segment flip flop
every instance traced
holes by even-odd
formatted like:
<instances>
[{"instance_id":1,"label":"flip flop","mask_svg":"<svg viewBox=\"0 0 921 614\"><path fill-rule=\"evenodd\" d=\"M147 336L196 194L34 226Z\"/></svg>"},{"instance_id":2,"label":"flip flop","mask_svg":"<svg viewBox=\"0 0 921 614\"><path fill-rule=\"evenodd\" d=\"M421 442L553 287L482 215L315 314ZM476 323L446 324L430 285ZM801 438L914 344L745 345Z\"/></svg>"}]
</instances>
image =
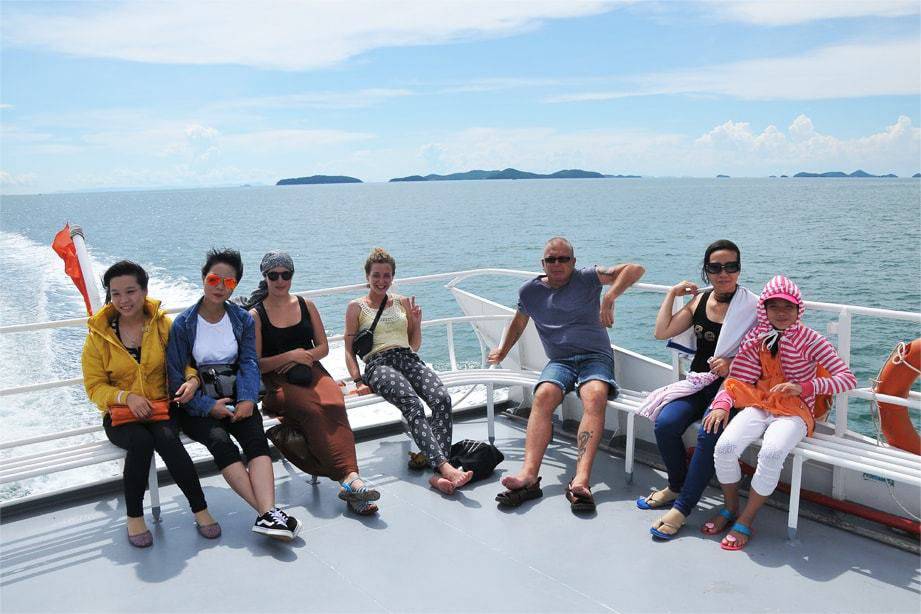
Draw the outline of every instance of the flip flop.
<instances>
[{"instance_id":1,"label":"flip flop","mask_svg":"<svg viewBox=\"0 0 921 614\"><path fill-rule=\"evenodd\" d=\"M517 507L529 500L542 497L542 490L540 487L541 477L538 477L535 482L530 485L516 489L510 489L496 495L495 499L501 506L512 507Z\"/></svg>"},{"instance_id":2,"label":"flip flop","mask_svg":"<svg viewBox=\"0 0 921 614\"><path fill-rule=\"evenodd\" d=\"M640 497L636 499L636 504L637 508L644 510L667 509L673 506L677 498L667 501L662 501L654 498L657 494L664 492L664 489L656 491L645 497Z\"/></svg>"},{"instance_id":3,"label":"flip flop","mask_svg":"<svg viewBox=\"0 0 921 614\"><path fill-rule=\"evenodd\" d=\"M736 516L732 512L725 508L723 508L717 513L728 521L726 523L721 529L716 530L714 522L709 521L705 523L700 527L700 531L706 535L717 535L725 531L735 522Z\"/></svg>"},{"instance_id":4,"label":"flip flop","mask_svg":"<svg viewBox=\"0 0 921 614\"><path fill-rule=\"evenodd\" d=\"M721 543L721 548L730 551L735 551L742 550L750 541L752 536L752 532L751 528L739 522L735 522L730 530L744 535L750 539L743 544L739 543L737 539L733 536L731 534L726 536Z\"/></svg>"},{"instance_id":5,"label":"flip flop","mask_svg":"<svg viewBox=\"0 0 921 614\"><path fill-rule=\"evenodd\" d=\"M357 477L348 482L340 482L342 489L338 492L338 497L346 502L353 501L375 501L380 499L380 493L375 489L369 489L366 482L361 477ZM355 481L360 481L365 482L362 486L355 488L351 486Z\"/></svg>"},{"instance_id":6,"label":"flip flop","mask_svg":"<svg viewBox=\"0 0 921 614\"><path fill-rule=\"evenodd\" d=\"M664 519L672 512L668 512L657 520L658 527L650 527L649 531L653 537L664 540L670 540L675 537L680 530L686 523L686 519L682 513L682 519L679 525ZM668 527L674 531L671 533L665 533L659 529L664 526L664 527ZM676 513L680 514L676 509Z\"/></svg>"},{"instance_id":7,"label":"flip flop","mask_svg":"<svg viewBox=\"0 0 921 614\"><path fill-rule=\"evenodd\" d=\"M566 498L571 502L571 510L575 513L590 513L596 511L596 505L593 496L590 491L586 494L580 493L575 493L572 489L572 481L567 485L566 492Z\"/></svg>"}]
</instances>

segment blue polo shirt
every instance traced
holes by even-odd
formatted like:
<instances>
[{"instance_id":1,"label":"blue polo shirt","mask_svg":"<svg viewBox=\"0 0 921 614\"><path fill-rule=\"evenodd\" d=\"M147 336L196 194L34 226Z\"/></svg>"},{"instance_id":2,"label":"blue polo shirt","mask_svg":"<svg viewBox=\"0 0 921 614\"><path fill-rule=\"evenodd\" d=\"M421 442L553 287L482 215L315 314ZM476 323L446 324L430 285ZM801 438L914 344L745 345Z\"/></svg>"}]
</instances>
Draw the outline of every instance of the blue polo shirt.
<instances>
[{"instance_id":1,"label":"blue polo shirt","mask_svg":"<svg viewBox=\"0 0 921 614\"><path fill-rule=\"evenodd\" d=\"M534 322L546 354L551 360L566 359L580 354L599 353L614 356L606 328L600 322L600 294L603 286L598 278L595 266L575 270L566 285L555 289L546 284L545 276L539 276L523 284L519 290L518 310L530 317Z\"/></svg>"}]
</instances>

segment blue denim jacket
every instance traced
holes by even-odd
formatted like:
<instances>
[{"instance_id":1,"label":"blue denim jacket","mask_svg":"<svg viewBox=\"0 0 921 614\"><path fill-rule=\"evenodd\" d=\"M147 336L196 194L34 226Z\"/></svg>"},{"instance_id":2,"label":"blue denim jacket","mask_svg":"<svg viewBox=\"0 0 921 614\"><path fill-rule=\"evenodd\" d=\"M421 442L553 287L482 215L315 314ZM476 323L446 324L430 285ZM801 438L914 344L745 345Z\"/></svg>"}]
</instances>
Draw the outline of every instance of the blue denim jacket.
<instances>
[{"instance_id":1,"label":"blue denim jacket","mask_svg":"<svg viewBox=\"0 0 921 614\"><path fill-rule=\"evenodd\" d=\"M248 400L257 404L261 377L255 346L255 323L249 312L239 306L225 301L225 306L238 346L238 369L236 383L237 402ZM167 350L167 371L170 396L174 397L178 388L185 381L184 372L187 365L196 366L192 354L197 332L197 316L202 300L197 303L177 316L172 325ZM194 397L184 407L189 414L195 416L208 416L216 400L204 394L200 387Z\"/></svg>"}]
</instances>

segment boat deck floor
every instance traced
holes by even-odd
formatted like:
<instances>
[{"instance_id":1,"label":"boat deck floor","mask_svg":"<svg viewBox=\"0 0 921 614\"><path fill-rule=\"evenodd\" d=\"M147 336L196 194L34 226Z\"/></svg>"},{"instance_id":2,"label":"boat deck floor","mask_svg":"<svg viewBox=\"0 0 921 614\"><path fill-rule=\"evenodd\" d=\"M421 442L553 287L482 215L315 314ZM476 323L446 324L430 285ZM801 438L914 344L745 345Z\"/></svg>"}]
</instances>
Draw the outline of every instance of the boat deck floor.
<instances>
[{"instance_id":1,"label":"boat deck floor","mask_svg":"<svg viewBox=\"0 0 921 614\"><path fill-rule=\"evenodd\" d=\"M599 451L594 472L597 515L588 518L573 516L562 493L575 464L575 448L561 437L550 445L542 470L544 497L507 511L494 503L500 473L518 470L522 461L524 434L521 422L497 419L497 444L507 457L493 478L470 485L454 497L444 497L427 486L428 474L412 472L405 466L410 440L402 433L358 443L360 467L382 492L380 516L366 519L346 513L335 483L324 479L312 487L299 475L291 479L280 462L275 464L278 503L306 525L299 538L288 545L250 532L255 515L215 474L202 479L210 508L223 526L223 537L210 542L198 536L184 498L173 484L161 488L162 523L150 524L156 543L145 551L133 548L126 542L123 500L114 494L6 519L0 527L0 611L11 612L578 612L843 612L918 612L921 605L918 556L802 518L798 542L786 540L785 512L769 507L762 509L751 544L742 552L721 551L718 540L697 531L709 514L698 509L676 540L654 543L647 530L657 513L638 511L633 500L664 482L660 472L638 464L632 486L624 483L623 460ZM455 439L484 437L484 418L456 423ZM701 505L710 508L718 503L718 491L709 488Z\"/></svg>"}]
</instances>

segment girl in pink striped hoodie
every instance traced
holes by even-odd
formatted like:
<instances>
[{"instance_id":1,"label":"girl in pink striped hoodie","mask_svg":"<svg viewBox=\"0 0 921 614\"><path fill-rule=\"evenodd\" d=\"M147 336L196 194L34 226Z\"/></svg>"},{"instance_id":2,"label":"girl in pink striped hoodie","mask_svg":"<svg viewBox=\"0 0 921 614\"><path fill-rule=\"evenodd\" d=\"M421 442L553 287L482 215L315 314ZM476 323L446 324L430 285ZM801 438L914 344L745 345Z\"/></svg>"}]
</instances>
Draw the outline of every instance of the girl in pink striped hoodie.
<instances>
[{"instance_id":1,"label":"girl in pink striped hoodie","mask_svg":"<svg viewBox=\"0 0 921 614\"><path fill-rule=\"evenodd\" d=\"M725 428L716 445L714 456L716 474L725 494L725 509L720 511L724 525L735 519L739 508L738 483L741 478L739 459L743 451L760 436L763 440L746 507L722 542L723 550L741 550L751 537L751 526L758 511L777 486L784 461L795 446L814 429L816 395L837 394L856 387L856 379L830 342L820 334L800 323L805 308L799 289L790 279L777 275L766 285L760 296L757 312L757 323L742 342L722 391L715 398L703 426L708 430L726 424L732 407L744 408ZM828 370L830 377L817 377L818 365Z\"/></svg>"}]
</instances>

